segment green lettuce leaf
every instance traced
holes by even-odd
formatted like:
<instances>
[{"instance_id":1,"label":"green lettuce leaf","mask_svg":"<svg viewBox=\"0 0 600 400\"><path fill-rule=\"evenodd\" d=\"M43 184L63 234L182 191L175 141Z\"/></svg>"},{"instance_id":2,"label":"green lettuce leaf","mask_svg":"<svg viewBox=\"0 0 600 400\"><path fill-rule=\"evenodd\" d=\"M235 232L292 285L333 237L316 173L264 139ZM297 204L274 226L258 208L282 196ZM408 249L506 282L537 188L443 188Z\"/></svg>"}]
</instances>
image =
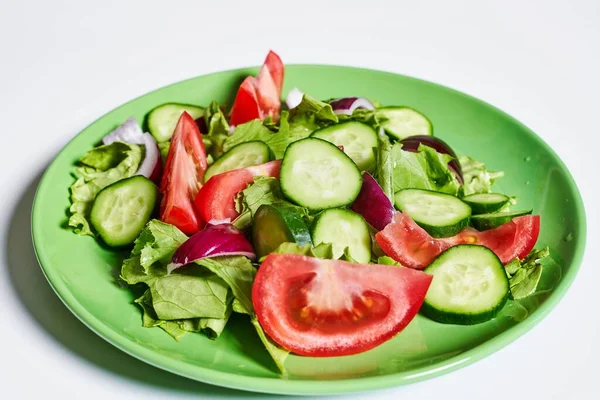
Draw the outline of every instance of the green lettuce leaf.
<instances>
[{"instance_id":1,"label":"green lettuce leaf","mask_svg":"<svg viewBox=\"0 0 600 400\"><path fill-rule=\"evenodd\" d=\"M224 257L207 258L196 261L196 263L203 266L218 276L228 284L234 295L233 308L236 312L250 315L251 321L265 347L271 356L274 362L280 371L285 374L284 362L289 353L287 350L281 348L266 336L256 318L252 302L252 286L256 272L255 268L248 259L242 256L222 256Z\"/></svg>"},{"instance_id":2,"label":"green lettuce leaf","mask_svg":"<svg viewBox=\"0 0 600 400\"><path fill-rule=\"evenodd\" d=\"M390 257L388 256L382 256L377 258L377 264L384 265L389 265L402 267L402 265L401 264Z\"/></svg>"},{"instance_id":3,"label":"green lettuce leaf","mask_svg":"<svg viewBox=\"0 0 600 400\"><path fill-rule=\"evenodd\" d=\"M433 148L420 144L418 152L410 152L402 150L400 142L392 145L391 158L393 169L392 175L394 192L407 188L414 188L430 190L456 195L460 189L460 185L454 174L447 166L448 162L452 160L451 156L438 153Z\"/></svg>"},{"instance_id":4,"label":"green lettuce leaf","mask_svg":"<svg viewBox=\"0 0 600 400\"><path fill-rule=\"evenodd\" d=\"M320 128L319 124L315 122L315 117L307 114L298 114L295 118L291 118L288 111L282 111L278 129L279 134L287 136L287 141L286 148L290 144L296 141L308 137L311 133Z\"/></svg>"},{"instance_id":5,"label":"green lettuce leaf","mask_svg":"<svg viewBox=\"0 0 600 400\"><path fill-rule=\"evenodd\" d=\"M241 192L236 199L236 206L240 215L231 223L239 229L243 229L250 225L252 218L260 206L264 204L271 204L283 198L278 179L270 177L256 177L253 183Z\"/></svg>"},{"instance_id":6,"label":"green lettuce leaf","mask_svg":"<svg viewBox=\"0 0 600 400\"><path fill-rule=\"evenodd\" d=\"M143 152L140 146L118 142L97 147L85 153L79 161L80 166L76 171L78 178L70 188L71 196L70 217L68 223L73 229L76 234L94 236L90 228L88 218L93 201L100 190L109 185L121 179L133 176L137 171L143 156Z\"/></svg>"},{"instance_id":7,"label":"green lettuce leaf","mask_svg":"<svg viewBox=\"0 0 600 400\"><path fill-rule=\"evenodd\" d=\"M279 370L283 375L286 375L285 365L285 361L290 353L289 351L284 349L278 345L268 337L260 325L255 315L251 317L251 322L257 332L257 334Z\"/></svg>"},{"instance_id":8,"label":"green lettuce leaf","mask_svg":"<svg viewBox=\"0 0 600 400\"><path fill-rule=\"evenodd\" d=\"M488 193L492 192L491 187L495 180L504 176L503 171L493 172L488 171L483 162L481 162L466 156L461 156L458 160L462 170L464 182L463 188L465 196L478 193Z\"/></svg>"},{"instance_id":9,"label":"green lettuce leaf","mask_svg":"<svg viewBox=\"0 0 600 400\"><path fill-rule=\"evenodd\" d=\"M130 257L124 260L121 272L121 278L129 284L134 284L142 282L149 284L156 279L167 274L166 266L170 261L174 253L177 249L187 238L179 229L172 225L153 219L147 223L145 227L135 241Z\"/></svg>"},{"instance_id":10,"label":"green lettuce leaf","mask_svg":"<svg viewBox=\"0 0 600 400\"><path fill-rule=\"evenodd\" d=\"M256 273L256 269L246 257L240 256L221 256L223 257L206 258L197 260L196 263L206 268L225 282L233 292L233 296L238 300L240 306L245 309L247 314L253 313L253 307L251 298L252 286Z\"/></svg>"},{"instance_id":11,"label":"green lettuce leaf","mask_svg":"<svg viewBox=\"0 0 600 400\"><path fill-rule=\"evenodd\" d=\"M194 265L190 265L167 275L158 278L150 284L153 308L160 319L169 320L195 318L225 318L228 306L231 300L231 295L228 285L216 275Z\"/></svg>"},{"instance_id":12,"label":"green lettuce leaf","mask_svg":"<svg viewBox=\"0 0 600 400\"><path fill-rule=\"evenodd\" d=\"M237 126L232 135L226 138L223 144L223 150L227 151L236 145L250 141L257 140L265 142L270 148L277 158L281 158L287 146L288 135L273 132L262 123L259 119L256 119Z\"/></svg>"},{"instance_id":13,"label":"green lettuce leaf","mask_svg":"<svg viewBox=\"0 0 600 400\"><path fill-rule=\"evenodd\" d=\"M223 331L227 323L232 312L232 304L230 303L227 308L224 318L204 318L186 319L178 321L179 327L188 332L202 332L206 334L208 338L214 340L218 338Z\"/></svg>"},{"instance_id":14,"label":"green lettuce leaf","mask_svg":"<svg viewBox=\"0 0 600 400\"><path fill-rule=\"evenodd\" d=\"M326 243L322 243L313 248L309 243L303 246L293 242L284 242L277 247L272 253L281 254L295 254L325 259L334 259L333 248L332 244ZM266 256L259 260L261 263L266 257Z\"/></svg>"},{"instance_id":15,"label":"green lettuce leaf","mask_svg":"<svg viewBox=\"0 0 600 400\"><path fill-rule=\"evenodd\" d=\"M517 258L508 263L505 267L509 280L511 297L516 300L522 299L532 295L535 293L543 271L542 260L549 256L549 248L547 247L540 250L534 250L521 261Z\"/></svg>"},{"instance_id":16,"label":"green lettuce leaf","mask_svg":"<svg viewBox=\"0 0 600 400\"><path fill-rule=\"evenodd\" d=\"M152 305L152 298L151 291L149 288L141 297L134 301L140 305L143 311L142 323L144 327L159 327L163 329L175 339L178 340L188 332L196 332L203 331L210 339L214 339L218 338L224 329L228 320L232 310L231 305L228 306L225 317L221 319L213 318L198 318L178 320L163 320L159 319Z\"/></svg>"},{"instance_id":17,"label":"green lettuce leaf","mask_svg":"<svg viewBox=\"0 0 600 400\"><path fill-rule=\"evenodd\" d=\"M379 138L379 145L377 155L377 160L376 177L385 194L393 204L394 200L394 184L393 180L394 172L394 163L392 155L392 149L393 147L388 137Z\"/></svg>"},{"instance_id":18,"label":"green lettuce leaf","mask_svg":"<svg viewBox=\"0 0 600 400\"><path fill-rule=\"evenodd\" d=\"M338 116L333 111L332 106L328 103L315 99L308 95L304 94L301 102L298 106L291 110L291 115L293 119L304 117L313 117L317 120L322 121L336 123L339 121Z\"/></svg>"},{"instance_id":19,"label":"green lettuce leaf","mask_svg":"<svg viewBox=\"0 0 600 400\"><path fill-rule=\"evenodd\" d=\"M160 320L156 315L152 306L152 298L150 290L149 288L141 297L134 301L143 309L142 323L143 327L151 328L152 327L160 327L177 341L187 333L187 331L181 328L177 321L170 321Z\"/></svg>"},{"instance_id":20,"label":"green lettuce leaf","mask_svg":"<svg viewBox=\"0 0 600 400\"><path fill-rule=\"evenodd\" d=\"M224 153L224 146L225 142L229 136L229 125L223 111L217 102L213 101L204 111L204 120L208 129L208 132L203 132L203 139L207 152L215 159L219 158Z\"/></svg>"}]
</instances>

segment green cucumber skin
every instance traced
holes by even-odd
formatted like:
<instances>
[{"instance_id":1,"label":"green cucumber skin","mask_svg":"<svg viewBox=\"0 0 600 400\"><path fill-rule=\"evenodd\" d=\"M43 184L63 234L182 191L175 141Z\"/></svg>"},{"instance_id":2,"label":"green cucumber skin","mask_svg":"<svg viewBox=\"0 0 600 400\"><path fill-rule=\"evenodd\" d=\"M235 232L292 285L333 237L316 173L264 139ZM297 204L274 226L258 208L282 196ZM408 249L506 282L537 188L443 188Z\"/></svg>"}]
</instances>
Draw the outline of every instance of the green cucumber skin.
<instances>
[{"instance_id":1,"label":"green cucumber skin","mask_svg":"<svg viewBox=\"0 0 600 400\"><path fill-rule=\"evenodd\" d=\"M182 108L190 110L194 110L194 115L190 114L193 118L197 119L202 115L204 111L204 107L196 105L181 103L164 103L153 108L147 115L145 120L148 130L156 140L158 143L170 141L173 132L170 133L171 136L167 137L163 136L158 130L154 121L155 115L158 110L159 112L161 108L168 106L173 106ZM173 129L174 129L176 125L177 121L176 120Z\"/></svg>"},{"instance_id":2,"label":"green cucumber skin","mask_svg":"<svg viewBox=\"0 0 600 400\"><path fill-rule=\"evenodd\" d=\"M152 181L140 175L136 175L131 177L120 180L102 189L97 195L92 206L90 213L90 222L104 243L111 247L123 247L132 244L149 220L159 204L158 198L159 196L158 189ZM106 195L110 196L110 192L127 185L137 183L137 181L148 186L150 197L148 212L140 220L139 229L130 231L132 232L123 238L115 238L111 233L106 231L102 226L102 222L97 219L94 210L95 207L102 207L101 203Z\"/></svg>"},{"instance_id":3,"label":"green cucumber skin","mask_svg":"<svg viewBox=\"0 0 600 400\"><path fill-rule=\"evenodd\" d=\"M438 310L424 301L420 310L421 314L434 321L445 324L464 325L474 325L489 321L490 320L495 317L506 304L508 300L508 291L504 298L495 308L483 313L475 314L462 314Z\"/></svg>"},{"instance_id":4,"label":"green cucumber skin","mask_svg":"<svg viewBox=\"0 0 600 400\"><path fill-rule=\"evenodd\" d=\"M465 218L454 225L445 227L432 226L424 223L415 221L418 225L424 229L428 234L434 238L445 238L455 236L469 226L470 216Z\"/></svg>"},{"instance_id":5,"label":"green cucumber skin","mask_svg":"<svg viewBox=\"0 0 600 400\"><path fill-rule=\"evenodd\" d=\"M428 303L427 297L421 306L420 313L430 319L444 324L467 325L474 325L488 321L495 317L506 304L509 298L510 286L508 278L505 273L504 268L500 260L492 251L488 249L490 254L494 256L497 260L499 268L502 268L502 274L500 274L504 279L504 284L506 289L503 297L498 301L494 307L485 311L477 313L459 313L447 310L443 310ZM435 280L435 275L434 271L436 267L436 262L444 257L448 256L449 252L455 252L460 250L460 248L478 246L476 245L458 245L450 248L439 255L423 272L428 273L433 274Z\"/></svg>"},{"instance_id":6,"label":"green cucumber skin","mask_svg":"<svg viewBox=\"0 0 600 400\"><path fill-rule=\"evenodd\" d=\"M381 107L376 110L374 114L379 114L385 116L386 111L390 111L402 109L406 109L416 113L422 116L427 122L429 127L428 131L425 135L434 136L433 125L430 119L424 114L418 110L411 107L405 106L387 106L385 107ZM387 129L383 126L382 126L386 134L395 140L401 140L414 135L402 136L391 130L391 128ZM419 133L415 135L420 135L424 133Z\"/></svg>"},{"instance_id":7,"label":"green cucumber skin","mask_svg":"<svg viewBox=\"0 0 600 400\"><path fill-rule=\"evenodd\" d=\"M505 197L505 200L498 202L492 203L488 203L473 201L468 198L477 195L466 196L466 197L462 198L462 201L469 205L472 209L473 215L485 214L494 212L500 209L507 204L510 200L509 196L501 195Z\"/></svg>"},{"instance_id":8,"label":"green cucumber skin","mask_svg":"<svg viewBox=\"0 0 600 400\"><path fill-rule=\"evenodd\" d=\"M533 209L529 209L529 210L513 212L503 213L499 213L495 214L493 213L476 215L471 217L470 224L471 226L480 231L483 231L495 228L512 221L514 218L526 215L532 214Z\"/></svg>"},{"instance_id":9,"label":"green cucumber skin","mask_svg":"<svg viewBox=\"0 0 600 400\"><path fill-rule=\"evenodd\" d=\"M458 221L451 225L443 226L439 226L431 225L416 219L411 216L416 224L423 228L431 236L435 238L442 238L451 237L463 231L470 223L471 216L467 215L464 219ZM445 197L454 198L459 201L461 200L451 195L434 191L423 189L403 189L395 193L394 198L394 207L401 211L405 212L400 206L399 201L396 200L396 196L401 192L406 191L415 191L434 194L439 197Z\"/></svg>"},{"instance_id":10,"label":"green cucumber skin","mask_svg":"<svg viewBox=\"0 0 600 400\"><path fill-rule=\"evenodd\" d=\"M263 214L268 212L276 214L281 225L280 229L284 229L284 233L287 237L287 241L294 242L301 246L312 245L312 240L309 228L299 212L296 206L280 202L282 203L266 204L260 206L256 212L252 227L252 239L258 258L265 256L269 253L277 248L282 242L269 247L273 247L267 250L263 250L264 245L258 243L261 227L256 222L257 217L260 219Z\"/></svg>"},{"instance_id":11,"label":"green cucumber skin","mask_svg":"<svg viewBox=\"0 0 600 400\"><path fill-rule=\"evenodd\" d=\"M263 147L263 156L261 161L255 164L255 163L244 165L240 165L234 169L247 167L262 164L272 160L273 155L269 147L266 143L256 140L258 141L251 141L238 144L230 149L210 165L205 173L204 180L206 183L212 176L229 171L232 169L220 170L221 166L227 158L232 156L250 146L258 146Z\"/></svg>"}]
</instances>

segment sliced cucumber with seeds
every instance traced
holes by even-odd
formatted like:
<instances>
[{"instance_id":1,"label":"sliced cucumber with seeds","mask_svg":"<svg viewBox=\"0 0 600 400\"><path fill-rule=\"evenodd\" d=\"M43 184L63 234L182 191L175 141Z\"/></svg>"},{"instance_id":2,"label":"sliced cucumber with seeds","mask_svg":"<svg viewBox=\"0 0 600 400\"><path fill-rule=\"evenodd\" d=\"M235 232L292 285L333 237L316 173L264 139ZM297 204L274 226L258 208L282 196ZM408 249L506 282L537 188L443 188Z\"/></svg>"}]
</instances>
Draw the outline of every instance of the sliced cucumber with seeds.
<instances>
[{"instance_id":1,"label":"sliced cucumber with seeds","mask_svg":"<svg viewBox=\"0 0 600 400\"><path fill-rule=\"evenodd\" d=\"M480 231L491 229L502 225L508 222L512 221L512 219L518 217L531 214L533 210L529 210L510 212L504 212L481 214L472 216L470 222L473 227Z\"/></svg>"},{"instance_id":2,"label":"sliced cucumber with seeds","mask_svg":"<svg viewBox=\"0 0 600 400\"><path fill-rule=\"evenodd\" d=\"M423 272L433 275L433 280L424 301L421 312L429 318L442 323L469 325L487 321L494 317L502 308L508 299L509 283L504 267L498 257L488 248L478 245L459 245L450 248L435 259Z\"/></svg>"},{"instance_id":3,"label":"sliced cucumber with seeds","mask_svg":"<svg viewBox=\"0 0 600 400\"><path fill-rule=\"evenodd\" d=\"M188 112L192 118L196 119L203 116L204 108L192 105L173 103L168 103L159 106L150 111L147 117L148 128L150 132L158 142L165 142L171 139L176 125L181 115L184 111Z\"/></svg>"},{"instance_id":4,"label":"sliced cucumber with seeds","mask_svg":"<svg viewBox=\"0 0 600 400\"><path fill-rule=\"evenodd\" d=\"M376 131L368 125L356 121L344 122L346 123L335 124L321 129L314 132L311 136L325 140L339 146L343 146L343 150L356 164L361 171L372 171L375 166L375 150L378 145L378 137Z\"/></svg>"},{"instance_id":5,"label":"sliced cucumber with seeds","mask_svg":"<svg viewBox=\"0 0 600 400\"><path fill-rule=\"evenodd\" d=\"M96 197L91 210L90 219L92 225L104 242L109 246L118 247L133 243L149 220L157 202L158 192L157 188L152 181L142 176L135 176L115 182L101 190Z\"/></svg>"},{"instance_id":6,"label":"sliced cucumber with seeds","mask_svg":"<svg viewBox=\"0 0 600 400\"><path fill-rule=\"evenodd\" d=\"M469 206L456 197L451 195L427 190L417 189L404 189L397 192L394 197L394 203L395 207L404 212L423 228L432 236L436 238L454 236L465 228L468 224L471 214L471 210Z\"/></svg>"},{"instance_id":7,"label":"sliced cucumber with seeds","mask_svg":"<svg viewBox=\"0 0 600 400\"><path fill-rule=\"evenodd\" d=\"M431 122L426 116L414 109L407 107L385 107L376 110L375 115L386 119L380 125L388 135L399 140L403 139L410 136L421 135L433 136L433 127Z\"/></svg>"},{"instance_id":8,"label":"sliced cucumber with seeds","mask_svg":"<svg viewBox=\"0 0 600 400\"><path fill-rule=\"evenodd\" d=\"M280 171L280 179L281 189L286 198L294 203L312 210L319 210L344 206L353 202L359 194L362 184L361 174L355 163L342 151L333 144L321 139L309 137L295 142L289 145L284 154Z\"/></svg>"},{"instance_id":9,"label":"sliced cucumber with seeds","mask_svg":"<svg viewBox=\"0 0 600 400\"><path fill-rule=\"evenodd\" d=\"M205 183L213 176L230 170L252 166L262 164L271 160L271 151L268 145L261 141L251 141L239 144L233 147L214 162L206 171L204 178Z\"/></svg>"},{"instance_id":10,"label":"sliced cucumber with seeds","mask_svg":"<svg viewBox=\"0 0 600 400\"><path fill-rule=\"evenodd\" d=\"M508 203L511 199L507 196L502 194L496 193L481 193L477 194L472 194L461 199L470 206L473 214L479 214L490 213L498 210Z\"/></svg>"},{"instance_id":11,"label":"sliced cucumber with seeds","mask_svg":"<svg viewBox=\"0 0 600 400\"><path fill-rule=\"evenodd\" d=\"M333 255L337 259L344 255L346 249L351 257L359 263L369 263L371 256L371 238L368 225L362 216L349 210L337 208L326 210L319 214L312 224L312 236L314 244L328 243L332 244Z\"/></svg>"}]
</instances>

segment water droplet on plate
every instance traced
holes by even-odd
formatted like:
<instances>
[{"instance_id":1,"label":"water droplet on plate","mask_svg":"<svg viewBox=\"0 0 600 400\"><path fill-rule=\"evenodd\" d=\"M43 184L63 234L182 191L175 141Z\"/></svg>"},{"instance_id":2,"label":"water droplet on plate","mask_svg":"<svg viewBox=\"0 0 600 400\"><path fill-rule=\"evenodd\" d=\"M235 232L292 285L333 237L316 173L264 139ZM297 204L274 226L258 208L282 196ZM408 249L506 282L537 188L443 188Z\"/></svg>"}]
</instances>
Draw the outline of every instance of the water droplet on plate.
<instances>
[{"instance_id":1,"label":"water droplet on plate","mask_svg":"<svg viewBox=\"0 0 600 400\"><path fill-rule=\"evenodd\" d=\"M530 156L526 156L524 159L525 162L527 162L531 161L531 157Z\"/></svg>"},{"instance_id":2,"label":"water droplet on plate","mask_svg":"<svg viewBox=\"0 0 600 400\"><path fill-rule=\"evenodd\" d=\"M571 242L573 239L573 234L571 233L569 233L564 237L564 241L567 242Z\"/></svg>"}]
</instances>

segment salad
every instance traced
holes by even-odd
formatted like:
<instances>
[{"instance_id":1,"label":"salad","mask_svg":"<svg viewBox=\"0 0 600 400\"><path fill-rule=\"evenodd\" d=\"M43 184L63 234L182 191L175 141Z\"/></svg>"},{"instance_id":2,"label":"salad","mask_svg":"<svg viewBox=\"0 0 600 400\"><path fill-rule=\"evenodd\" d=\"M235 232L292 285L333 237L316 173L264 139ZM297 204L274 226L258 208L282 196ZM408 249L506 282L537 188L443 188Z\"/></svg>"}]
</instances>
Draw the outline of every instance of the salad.
<instances>
[{"instance_id":1,"label":"salad","mask_svg":"<svg viewBox=\"0 0 600 400\"><path fill-rule=\"evenodd\" d=\"M138 297L143 327L159 327L177 340L191 332L200 332L217 341L233 313L245 314L281 372L288 353L316 357L344 356L367 351L394 337L419 313L438 323L465 325L482 323L495 317L508 301L518 301L535 293L543 269L541 260L549 255L548 248L534 249L540 230L540 217L527 208L515 209L517 198L493 191L493 182L504 174L488 171L483 163L467 156L458 156L446 142L435 136L432 122L423 113L406 106L383 106L370 99L355 97L319 100L294 88L281 105L284 66L277 54L270 52L256 77L250 75L242 82L231 108L214 102L207 106L168 103L148 111L143 127L132 117L104 137L101 144L81 156L72 187L69 224L75 233L94 237L103 244L127 252L119 277Z\"/></svg>"}]
</instances>

